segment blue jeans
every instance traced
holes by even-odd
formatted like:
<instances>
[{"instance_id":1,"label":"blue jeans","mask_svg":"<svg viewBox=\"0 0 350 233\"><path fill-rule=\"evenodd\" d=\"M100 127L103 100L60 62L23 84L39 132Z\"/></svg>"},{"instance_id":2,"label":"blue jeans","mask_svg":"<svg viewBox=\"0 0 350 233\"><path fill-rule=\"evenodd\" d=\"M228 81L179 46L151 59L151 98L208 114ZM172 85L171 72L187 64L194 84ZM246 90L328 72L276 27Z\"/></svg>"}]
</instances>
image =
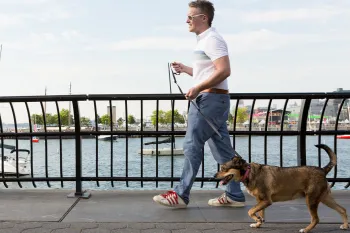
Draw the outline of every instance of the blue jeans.
<instances>
[{"instance_id":1,"label":"blue jeans","mask_svg":"<svg viewBox=\"0 0 350 233\"><path fill-rule=\"evenodd\" d=\"M200 93L196 99L194 100L201 111L216 127L222 136L222 141L220 138L205 120L192 103L191 103L188 115L188 120L186 136L185 136L183 148L185 157L183 171L180 180L180 184L176 186L174 190L184 201L187 205L189 202L190 191L197 174L202 161L203 148L206 140L215 159L220 165L232 159L235 155L234 151L231 145L230 139L226 123L228 117L230 106L230 98L228 94ZM232 181L227 185L226 192L227 196L234 201L244 202L245 198L239 183Z\"/></svg>"}]
</instances>

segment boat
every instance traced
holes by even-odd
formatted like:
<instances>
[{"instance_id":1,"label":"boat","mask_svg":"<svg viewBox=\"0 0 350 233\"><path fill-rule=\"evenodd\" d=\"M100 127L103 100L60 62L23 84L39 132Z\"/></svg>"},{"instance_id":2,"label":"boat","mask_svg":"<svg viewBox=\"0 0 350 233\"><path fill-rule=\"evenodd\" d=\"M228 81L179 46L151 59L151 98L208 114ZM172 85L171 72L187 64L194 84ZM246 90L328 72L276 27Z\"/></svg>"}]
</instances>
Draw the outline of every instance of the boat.
<instances>
[{"instance_id":1,"label":"boat","mask_svg":"<svg viewBox=\"0 0 350 233\"><path fill-rule=\"evenodd\" d=\"M350 135L337 135L337 138L340 139L350 139Z\"/></svg>"},{"instance_id":2,"label":"boat","mask_svg":"<svg viewBox=\"0 0 350 233\"><path fill-rule=\"evenodd\" d=\"M171 150L171 148L160 148L162 149L158 149L158 155L161 156L167 156L172 155ZM143 155L156 155L156 149L143 149ZM173 152L174 156L182 155L184 154L183 149L173 149ZM138 153L141 154L141 150L140 149Z\"/></svg>"},{"instance_id":3,"label":"boat","mask_svg":"<svg viewBox=\"0 0 350 233\"><path fill-rule=\"evenodd\" d=\"M39 142L39 138L35 136L33 137L32 138L32 142L37 143ZM34 132L37 132L37 124L34 124Z\"/></svg>"},{"instance_id":4,"label":"boat","mask_svg":"<svg viewBox=\"0 0 350 233\"><path fill-rule=\"evenodd\" d=\"M111 140L111 137L113 141L117 141L118 136L116 135L111 136L113 135L99 135L98 138L98 140L109 141Z\"/></svg>"},{"instance_id":5,"label":"boat","mask_svg":"<svg viewBox=\"0 0 350 233\"><path fill-rule=\"evenodd\" d=\"M175 140L174 143L174 147L162 148L158 148L158 150L155 149L157 148L143 148L141 154L141 149L138 150L138 154L147 155L156 155L158 154L160 156L171 156L172 154L175 156L184 155L183 149L182 148L176 149L175 146ZM171 138L167 138L167 139L160 141L158 141L158 143L155 141L144 143L144 145L161 144L166 143L170 143L172 142Z\"/></svg>"},{"instance_id":6,"label":"boat","mask_svg":"<svg viewBox=\"0 0 350 233\"><path fill-rule=\"evenodd\" d=\"M26 149L17 149L15 146L3 144L0 144L0 149L2 148L7 149L11 149L10 154L7 154L1 155L0 168L0 175L9 176L25 176L30 174L29 169L28 163L29 159L29 155L30 151ZM18 172L16 167L17 165L16 154L18 151ZM26 152L27 154L24 156L20 153L19 152ZM2 170L2 165L4 168L4 170Z\"/></svg>"}]
</instances>

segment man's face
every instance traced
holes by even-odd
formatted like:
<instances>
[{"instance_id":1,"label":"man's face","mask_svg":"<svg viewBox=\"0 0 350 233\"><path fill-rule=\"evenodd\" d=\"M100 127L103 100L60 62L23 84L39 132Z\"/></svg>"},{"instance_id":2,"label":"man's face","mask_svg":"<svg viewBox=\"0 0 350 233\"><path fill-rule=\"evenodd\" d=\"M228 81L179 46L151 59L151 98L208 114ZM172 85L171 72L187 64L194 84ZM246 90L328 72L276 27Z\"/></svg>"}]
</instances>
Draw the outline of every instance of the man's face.
<instances>
[{"instance_id":1,"label":"man's face","mask_svg":"<svg viewBox=\"0 0 350 233\"><path fill-rule=\"evenodd\" d=\"M205 24L205 20L207 17L199 11L201 10L197 8L190 7L188 11L187 17L187 21L186 22L189 26L189 31L192 32L199 34L199 33Z\"/></svg>"}]
</instances>

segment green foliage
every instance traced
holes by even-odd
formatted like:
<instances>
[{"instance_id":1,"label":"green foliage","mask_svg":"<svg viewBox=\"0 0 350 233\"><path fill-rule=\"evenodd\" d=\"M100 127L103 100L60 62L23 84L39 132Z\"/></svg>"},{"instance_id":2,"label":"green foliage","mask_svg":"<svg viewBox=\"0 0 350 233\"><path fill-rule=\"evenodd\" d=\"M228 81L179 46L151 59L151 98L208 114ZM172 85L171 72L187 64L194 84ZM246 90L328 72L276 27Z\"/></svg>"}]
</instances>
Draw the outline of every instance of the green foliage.
<instances>
[{"instance_id":1,"label":"green foliage","mask_svg":"<svg viewBox=\"0 0 350 233\"><path fill-rule=\"evenodd\" d=\"M129 115L128 118L128 124L134 124L136 121L134 116L133 115Z\"/></svg>"},{"instance_id":2,"label":"green foliage","mask_svg":"<svg viewBox=\"0 0 350 233\"><path fill-rule=\"evenodd\" d=\"M117 123L119 127L123 124L124 120L120 117L117 121Z\"/></svg>"},{"instance_id":3,"label":"green foliage","mask_svg":"<svg viewBox=\"0 0 350 233\"><path fill-rule=\"evenodd\" d=\"M231 125L232 124L234 119L232 114L230 113L229 113L228 117L228 121Z\"/></svg>"},{"instance_id":4,"label":"green foliage","mask_svg":"<svg viewBox=\"0 0 350 233\"><path fill-rule=\"evenodd\" d=\"M72 115L69 116L69 110L65 109L63 109L60 111L60 115L61 125L68 125L68 120L70 116L71 124L75 123ZM46 113L45 117L46 123L46 124L51 125L58 125L58 115L56 114L52 115L51 113ZM31 119L32 123L34 124L43 125L44 123L43 115L37 114L32 114Z\"/></svg>"},{"instance_id":5,"label":"green foliage","mask_svg":"<svg viewBox=\"0 0 350 233\"><path fill-rule=\"evenodd\" d=\"M248 121L249 115L247 111L247 108L245 107L239 107L237 110L236 122L239 123L244 123L247 119ZM233 120L235 116L234 117L235 111L234 109L233 112Z\"/></svg>"},{"instance_id":6,"label":"green foliage","mask_svg":"<svg viewBox=\"0 0 350 233\"><path fill-rule=\"evenodd\" d=\"M172 122L172 112L171 110L167 111L159 110L158 117L158 123L161 124L171 124ZM185 123L185 119L184 118L178 111L179 110L174 110L174 123L181 123L181 124ZM151 119L153 125L156 125L157 113L155 109L152 114Z\"/></svg>"},{"instance_id":7,"label":"green foliage","mask_svg":"<svg viewBox=\"0 0 350 233\"><path fill-rule=\"evenodd\" d=\"M111 120L108 114L104 114L106 115L102 115L100 119L101 119L101 123L107 125L109 125L111 121Z\"/></svg>"},{"instance_id":8,"label":"green foliage","mask_svg":"<svg viewBox=\"0 0 350 233\"><path fill-rule=\"evenodd\" d=\"M38 114L32 114L31 119L31 120L33 123L34 124L43 125L44 121L43 120L43 116Z\"/></svg>"},{"instance_id":9,"label":"green foliage","mask_svg":"<svg viewBox=\"0 0 350 233\"><path fill-rule=\"evenodd\" d=\"M89 118L85 117L81 117L80 119L80 123L82 127L83 126L87 127L91 125L91 122Z\"/></svg>"}]
</instances>

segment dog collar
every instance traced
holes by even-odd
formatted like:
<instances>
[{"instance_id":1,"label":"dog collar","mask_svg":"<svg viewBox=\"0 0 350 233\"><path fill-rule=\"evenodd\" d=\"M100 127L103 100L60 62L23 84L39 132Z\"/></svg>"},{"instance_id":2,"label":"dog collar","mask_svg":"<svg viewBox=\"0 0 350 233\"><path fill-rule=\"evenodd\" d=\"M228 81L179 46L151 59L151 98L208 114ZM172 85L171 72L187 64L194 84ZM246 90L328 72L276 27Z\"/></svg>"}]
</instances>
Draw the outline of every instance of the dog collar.
<instances>
[{"instance_id":1,"label":"dog collar","mask_svg":"<svg viewBox=\"0 0 350 233\"><path fill-rule=\"evenodd\" d=\"M248 165L247 170L246 170L244 175L241 181L243 182L244 181L248 178L250 171L251 168L250 165Z\"/></svg>"}]
</instances>

